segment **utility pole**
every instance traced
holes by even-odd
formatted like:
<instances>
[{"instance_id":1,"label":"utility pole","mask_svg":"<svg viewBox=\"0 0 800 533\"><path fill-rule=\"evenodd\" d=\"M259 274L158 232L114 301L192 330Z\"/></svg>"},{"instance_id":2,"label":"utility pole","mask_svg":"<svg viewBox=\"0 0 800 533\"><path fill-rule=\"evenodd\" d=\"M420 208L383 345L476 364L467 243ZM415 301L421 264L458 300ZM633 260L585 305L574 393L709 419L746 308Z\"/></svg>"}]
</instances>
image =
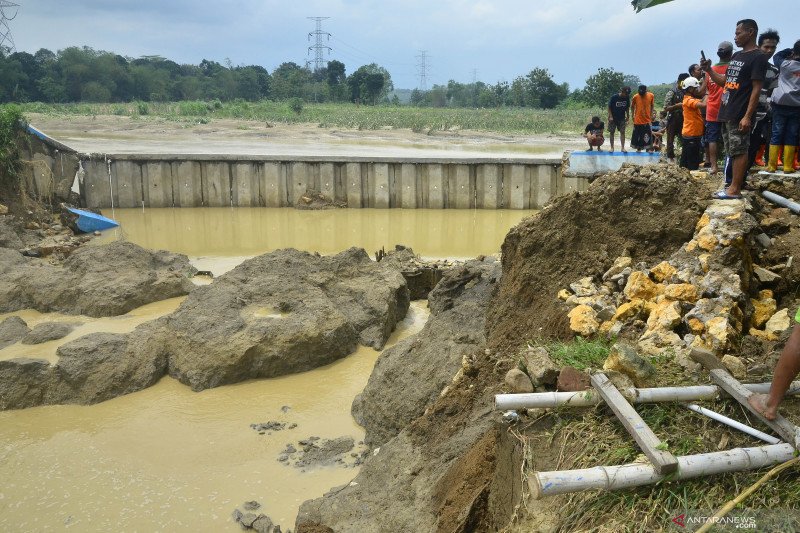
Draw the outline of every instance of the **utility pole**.
<instances>
[{"instance_id":1,"label":"utility pole","mask_svg":"<svg viewBox=\"0 0 800 533\"><path fill-rule=\"evenodd\" d=\"M326 50L329 52L333 49L323 43L323 36L326 36L328 41L330 40L331 34L327 32L322 31L322 21L331 17L307 17L307 18L316 22L316 26L315 31L308 33L308 40L311 40L312 34L315 38L315 45L307 47L309 53L314 49L314 58L313 62L314 66L314 72L320 71L323 67L323 51Z\"/></svg>"},{"instance_id":2,"label":"utility pole","mask_svg":"<svg viewBox=\"0 0 800 533\"><path fill-rule=\"evenodd\" d=\"M11 53L16 51L14 42L8 22L14 19L17 15L19 4L5 0L0 0L0 48L6 47ZM8 15L13 10L14 15Z\"/></svg>"},{"instance_id":3,"label":"utility pole","mask_svg":"<svg viewBox=\"0 0 800 533\"><path fill-rule=\"evenodd\" d=\"M415 56L418 61L417 64L417 72L420 80L419 84L421 92L427 91L427 76L430 66L427 61L431 57L427 55L427 50L421 50L419 55Z\"/></svg>"},{"instance_id":4,"label":"utility pole","mask_svg":"<svg viewBox=\"0 0 800 533\"><path fill-rule=\"evenodd\" d=\"M478 72L477 69L472 69L471 71L472 79L472 83L473 85L477 83Z\"/></svg>"}]
</instances>

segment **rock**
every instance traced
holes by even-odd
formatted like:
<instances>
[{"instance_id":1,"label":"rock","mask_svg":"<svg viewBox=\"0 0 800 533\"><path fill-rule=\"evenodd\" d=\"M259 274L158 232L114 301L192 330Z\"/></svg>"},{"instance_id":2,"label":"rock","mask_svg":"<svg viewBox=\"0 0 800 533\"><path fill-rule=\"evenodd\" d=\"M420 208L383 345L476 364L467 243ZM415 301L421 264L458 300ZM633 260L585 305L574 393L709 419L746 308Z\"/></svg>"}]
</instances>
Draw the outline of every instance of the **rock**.
<instances>
[{"instance_id":1,"label":"rock","mask_svg":"<svg viewBox=\"0 0 800 533\"><path fill-rule=\"evenodd\" d=\"M616 312L610 321L616 322L618 321L623 322L637 318L644 311L644 301L640 299L635 299L628 302L624 303L618 307Z\"/></svg>"},{"instance_id":2,"label":"rock","mask_svg":"<svg viewBox=\"0 0 800 533\"><path fill-rule=\"evenodd\" d=\"M637 347L640 353L651 356L656 356L663 355L665 351L675 350L685 345L679 335L672 331L662 330L652 330L647 332L637 341Z\"/></svg>"},{"instance_id":3,"label":"rock","mask_svg":"<svg viewBox=\"0 0 800 533\"><path fill-rule=\"evenodd\" d=\"M624 291L625 296L630 300L636 299L651 300L660 294L662 294L664 289L663 285L654 284L645 272L639 271L633 271L629 277L626 285Z\"/></svg>"},{"instance_id":4,"label":"rock","mask_svg":"<svg viewBox=\"0 0 800 533\"><path fill-rule=\"evenodd\" d=\"M759 233L761 234L756 235L756 241L760 246L764 248L768 248L772 245L772 241L768 235L764 233Z\"/></svg>"},{"instance_id":5,"label":"rock","mask_svg":"<svg viewBox=\"0 0 800 533\"><path fill-rule=\"evenodd\" d=\"M567 305L572 306L587 305L592 307L596 300L595 301L596 296L589 296L579 297L575 295L570 295L565 302Z\"/></svg>"},{"instance_id":6,"label":"rock","mask_svg":"<svg viewBox=\"0 0 800 533\"><path fill-rule=\"evenodd\" d=\"M557 294L557 298L564 301L567 301L572 295L569 291L565 289L561 289Z\"/></svg>"},{"instance_id":7,"label":"rock","mask_svg":"<svg viewBox=\"0 0 800 533\"><path fill-rule=\"evenodd\" d=\"M612 370L605 370L604 373L613 384L618 390L623 391L635 387L633 380L625 374Z\"/></svg>"},{"instance_id":8,"label":"rock","mask_svg":"<svg viewBox=\"0 0 800 533\"><path fill-rule=\"evenodd\" d=\"M737 380L744 380L747 376L747 368L743 361L738 357L727 354L722 357L721 362Z\"/></svg>"},{"instance_id":9,"label":"rock","mask_svg":"<svg viewBox=\"0 0 800 533\"><path fill-rule=\"evenodd\" d=\"M248 511L253 511L258 510L261 506L260 502L254 501L248 501L243 504L243 508Z\"/></svg>"},{"instance_id":10,"label":"rock","mask_svg":"<svg viewBox=\"0 0 800 533\"><path fill-rule=\"evenodd\" d=\"M5 215L7 214L9 210L8 207L2 204L0 204L0 215Z\"/></svg>"},{"instance_id":11,"label":"rock","mask_svg":"<svg viewBox=\"0 0 800 533\"><path fill-rule=\"evenodd\" d=\"M279 529L273 530L274 525L271 519L267 516L261 513L252 524L251 527L254 530L259 533L275 533L280 531Z\"/></svg>"},{"instance_id":12,"label":"rock","mask_svg":"<svg viewBox=\"0 0 800 533\"><path fill-rule=\"evenodd\" d=\"M251 527L258 517L255 513L244 513L239 521L242 526L246 529Z\"/></svg>"},{"instance_id":13,"label":"rock","mask_svg":"<svg viewBox=\"0 0 800 533\"><path fill-rule=\"evenodd\" d=\"M758 279L763 283L771 283L781 279L781 276L764 268L754 264L753 268L753 272Z\"/></svg>"},{"instance_id":14,"label":"rock","mask_svg":"<svg viewBox=\"0 0 800 533\"><path fill-rule=\"evenodd\" d=\"M0 220L0 248L8 248L18 250L24 249L25 245L20 236L20 231L10 222L5 217Z\"/></svg>"},{"instance_id":15,"label":"rock","mask_svg":"<svg viewBox=\"0 0 800 533\"><path fill-rule=\"evenodd\" d=\"M782 309L776 313L766 322L765 329L766 333L776 335L790 328L792 324L792 321L788 313L788 309Z\"/></svg>"},{"instance_id":16,"label":"rock","mask_svg":"<svg viewBox=\"0 0 800 533\"><path fill-rule=\"evenodd\" d=\"M648 329L653 330L659 329L666 330L671 330L681 323L681 306L679 302L671 300L664 300L655 305L655 309L650 313L647 323Z\"/></svg>"},{"instance_id":17,"label":"rock","mask_svg":"<svg viewBox=\"0 0 800 533\"><path fill-rule=\"evenodd\" d=\"M9 360L0 360L0 410L19 409L41 405L45 403L52 381L50 362L40 359L18 358Z\"/></svg>"},{"instance_id":18,"label":"rock","mask_svg":"<svg viewBox=\"0 0 800 533\"><path fill-rule=\"evenodd\" d=\"M603 274L602 279L605 281L623 272L627 268L632 267L632 258L627 256L622 256L617 258L609 269Z\"/></svg>"},{"instance_id":19,"label":"rock","mask_svg":"<svg viewBox=\"0 0 800 533\"><path fill-rule=\"evenodd\" d=\"M691 302L696 302L699 298L700 294L697 287L691 284L685 283L680 284L669 284L665 286L664 292L664 296L672 300Z\"/></svg>"},{"instance_id":20,"label":"rock","mask_svg":"<svg viewBox=\"0 0 800 533\"><path fill-rule=\"evenodd\" d=\"M319 441L305 445L302 456L294 465L299 468L310 466L329 465L338 462L342 455L349 453L355 446L354 439L348 436L344 436L335 439Z\"/></svg>"},{"instance_id":21,"label":"rock","mask_svg":"<svg viewBox=\"0 0 800 533\"><path fill-rule=\"evenodd\" d=\"M21 317L15 316L10 316L2 321L0 324L0 349L15 343L25 337L30 331L30 330L26 323Z\"/></svg>"},{"instance_id":22,"label":"rock","mask_svg":"<svg viewBox=\"0 0 800 533\"><path fill-rule=\"evenodd\" d=\"M566 366L561 369L557 382L557 390L565 392L576 392L585 390L591 387L589 375L572 367Z\"/></svg>"},{"instance_id":23,"label":"rock","mask_svg":"<svg viewBox=\"0 0 800 533\"><path fill-rule=\"evenodd\" d=\"M513 368L507 372L504 382L509 385L513 393L530 393L534 391L534 388L530 378L522 371L516 368Z\"/></svg>"},{"instance_id":24,"label":"rock","mask_svg":"<svg viewBox=\"0 0 800 533\"><path fill-rule=\"evenodd\" d=\"M209 285L197 287L174 313L166 317L163 339L164 349L169 355L169 374L197 391L253 378L265 378L309 370L327 364L352 352L360 344L381 349L396 325L405 315L409 305L409 295L403 275L389 266L371 261L363 249L352 248L333 256L320 256L291 249L280 250L247 260Z\"/></svg>"},{"instance_id":25,"label":"rock","mask_svg":"<svg viewBox=\"0 0 800 533\"><path fill-rule=\"evenodd\" d=\"M365 442L372 447L381 445L397 434L408 424L423 413L462 369L463 357L472 353L485 342L485 311L501 273L501 265L470 261L462 266L446 272L440 282L429 295L429 303L432 313L422 330L414 336L403 340L381 353L362 393L356 396L352 404L352 413L356 421L366 429Z\"/></svg>"},{"instance_id":26,"label":"rock","mask_svg":"<svg viewBox=\"0 0 800 533\"><path fill-rule=\"evenodd\" d=\"M769 293L769 296L764 296L759 299L752 299L750 300L754 310L750 318L750 324L756 328L762 328L767 322L777 311L777 303L773 297L771 291L761 291L761 293Z\"/></svg>"},{"instance_id":27,"label":"rock","mask_svg":"<svg viewBox=\"0 0 800 533\"><path fill-rule=\"evenodd\" d=\"M186 256L163 251L152 252L128 242L116 242L105 245L84 247L75 250L60 267L27 258L10 250L0 249L0 313L32 308L42 312L60 312L70 314L83 314L96 317L120 315L145 304L187 294L195 287L188 278L195 270L190 264Z\"/></svg>"},{"instance_id":28,"label":"rock","mask_svg":"<svg viewBox=\"0 0 800 533\"><path fill-rule=\"evenodd\" d=\"M736 334L729 321L725 316L717 316L707 321L706 326L705 340L710 341L710 345L715 352L720 353L725 350L731 337Z\"/></svg>"},{"instance_id":29,"label":"rock","mask_svg":"<svg viewBox=\"0 0 800 533\"><path fill-rule=\"evenodd\" d=\"M645 387L656 376L656 369L650 362L639 356L634 348L622 343L615 343L612 347L609 354L603 366L603 370L613 370L628 375L638 387Z\"/></svg>"},{"instance_id":30,"label":"rock","mask_svg":"<svg viewBox=\"0 0 800 533\"><path fill-rule=\"evenodd\" d=\"M670 280L676 273L678 270L667 261L663 261L655 266L649 271L655 281L659 283Z\"/></svg>"},{"instance_id":31,"label":"rock","mask_svg":"<svg viewBox=\"0 0 800 533\"><path fill-rule=\"evenodd\" d=\"M584 277L577 282L570 284L570 288L575 295L579 297L586 297L593 296L597 294L598 290L597 286L593 282L593 277Z\"/></svg>"},{"instance_id":32,"label":"rock","mask_svg":"<svg viewBox=\"0 0 800 533\"><path fill-rule=\"evenodd\" d=\"M526 368L534 386L555 385L558 378L559 368L550 356L546 349L542 347L534 347L526 350L524 356Z\"/></svg>"},{"instance_id":33,"label":"rock","mask_svg":"<svg viewBox=\"0 0 800 533\"><path fill-rule=\"evenodd\" d=\"M34 345L63 338L73 331L81 323L53 322L44 322L46 323L37 324L21 341L22 344Z\"/></svg>"},{"instance_id":34,"label":"rock","mask_svg":"<svg viewBox=\"0 0 800 533\"><path fill-rule=\"evenodd\" d=\"M598 331L599 325L594 309L587 305L579 305L571 310L568 314L570 321L570 329L581 336L587 337L592 335Z\"/></svg>"}]
</instances>

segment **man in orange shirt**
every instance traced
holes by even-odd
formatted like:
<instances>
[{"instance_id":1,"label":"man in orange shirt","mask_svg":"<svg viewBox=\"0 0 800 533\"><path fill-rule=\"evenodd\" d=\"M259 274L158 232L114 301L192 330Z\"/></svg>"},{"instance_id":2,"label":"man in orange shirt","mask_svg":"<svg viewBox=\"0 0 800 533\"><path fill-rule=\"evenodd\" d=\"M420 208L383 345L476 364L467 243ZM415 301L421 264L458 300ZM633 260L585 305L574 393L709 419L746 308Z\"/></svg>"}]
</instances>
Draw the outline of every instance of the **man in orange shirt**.
<instances>
[{"instance_id":1,"label":"man in orange shirt","mask_svg":"<svg viewBox=\"0 0 800 533\"><path fill-rule=\"evenodd\" d=\"M682 138L683 146L679 165L690 170L697 170L703 158L703 151L701 142L704 131L704 123L703 114L705 110L707 96L700 97L702 90L700 81L693 77L688 77L681 84L685 92L682 104L683 118Z\"/></svg>"},{"instance_id":2,"label":"man in orange shirt","mask_svg":"<svg viewBox=\"0 0 800 533\"><path fill-rule=\"evenodd\" d=\"M639 152L643 149L647 149L647 152L652 152L652 142L653 138L651 128L651 124L654 118L654 97L653 93L647 91L646 85L639 85L637 94L633 96L631 104L633 113L634 128L630 144Z\"/></svg>"}]
</instances>

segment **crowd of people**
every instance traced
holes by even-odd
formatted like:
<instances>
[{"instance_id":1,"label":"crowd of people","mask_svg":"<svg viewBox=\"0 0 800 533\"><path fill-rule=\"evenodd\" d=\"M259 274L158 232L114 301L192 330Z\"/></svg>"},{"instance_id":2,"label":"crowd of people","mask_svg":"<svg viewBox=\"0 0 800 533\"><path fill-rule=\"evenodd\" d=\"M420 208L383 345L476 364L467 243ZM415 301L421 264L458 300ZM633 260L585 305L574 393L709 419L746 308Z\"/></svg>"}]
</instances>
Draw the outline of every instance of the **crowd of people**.
<instances>
[{"instance_id":1,"label":"crowd of people","mask_svg":"<svg viewBox=\"0 0 800 533\"><path fill-rule=\"evenodd\" d=\"M725 186L714 195L720 199L740 198L749 169L755 165L766 166L767 171L776 172L780 167L786 174L799 168L797 157L800 140L800 39L791 47L777 52L780 39L777 31L769 29L760 34L756 20L744 19L737 22L734 43L723 41L717 47L718 62L714 63L701 52L701 59L678 76L675 84L667 93L661 111L656 115L654 94L641 84L631 99L631 88L626 86L609 98L607 125L596 115L586 127L584 134L591 150L600 150L605 141L604 130L609 133L611 153L615 151L615 132L619 132L621 151L625 154L626 128L632 115L633 125L630 146L638 152L660 152L662 136L666 134L664 158L692 171L704 166L713 175L719 173L720 141L724 147L724 162ZM681 144L680 157L676 162L675 141Z\"/></svg>"}]
</instances>

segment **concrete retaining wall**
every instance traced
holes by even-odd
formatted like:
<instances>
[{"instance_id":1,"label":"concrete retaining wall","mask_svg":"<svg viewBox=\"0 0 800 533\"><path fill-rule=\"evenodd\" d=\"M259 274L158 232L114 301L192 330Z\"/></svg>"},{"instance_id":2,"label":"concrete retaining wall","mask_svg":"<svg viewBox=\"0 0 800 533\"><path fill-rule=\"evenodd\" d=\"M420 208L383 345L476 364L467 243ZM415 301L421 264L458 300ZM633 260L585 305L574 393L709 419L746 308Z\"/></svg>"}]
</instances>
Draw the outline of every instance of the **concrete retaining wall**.
<instances>
[{"instance_id":1,"label":"concrete retaining wall","mask_svg":"<svg viewBox=\"0 0 800 533\"><path fill-rule=\"evenodd\" d=\"M18 145L20 151L22 187L28 196L44 202L64 201L70 198L70 190L75 178L79 163L79 157L75 151L28 125L26 135L22 135L19 140Z\"/></svg>"},{"instance_id":2,"label":"concrete retaining wall","mask_svg":"<svg viewBox=\"0 0 800 533\"><path fill-rule=\"evenodd\" d=\"M432 208L531 209L540 208L556 195L587 188L588 182L584 177L564 177L560 159L520 160L474 159L427 159L421 160L348 158L339 160L318 158L296 158L290 161L233 157L186 156L120 155L106 158L88 157L82 163L86 173L82 188L84 202L87 207L110 207L112 199L115 207L289 207L310 188L354 208Z\"/></svg>"}]
</instances>

